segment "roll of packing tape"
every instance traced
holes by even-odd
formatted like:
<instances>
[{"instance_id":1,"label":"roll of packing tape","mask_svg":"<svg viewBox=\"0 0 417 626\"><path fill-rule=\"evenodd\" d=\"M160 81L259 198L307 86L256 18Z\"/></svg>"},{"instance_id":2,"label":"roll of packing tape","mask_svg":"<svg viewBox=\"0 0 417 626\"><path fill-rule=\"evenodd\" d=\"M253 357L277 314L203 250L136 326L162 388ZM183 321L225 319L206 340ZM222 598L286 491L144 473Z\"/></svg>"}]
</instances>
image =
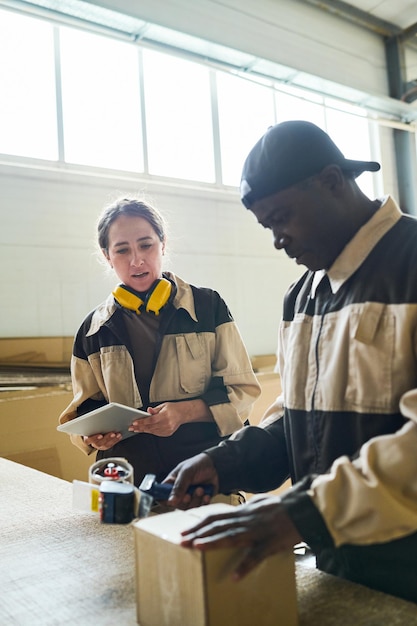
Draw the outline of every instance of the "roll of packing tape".
<instances>
[{"instance_id":1,"label":"roll of packing tape","mask_svg":"<svg viewBox=\"0 0 417 626\"><path fill-rule=\"evenodd\" d=\"M89 482L93 484L99 485L104 481L110 481L130 483L134 484L134 471L132 466L123 458L113 457L115 458L110 458L102 459L93 464L89 469Z\"/></svg>"},{"instance_id":2,"label":"roll of packing tape","mask_svg":"<svg viewBox=\"0 0 417 626\"><path fill-rule=\"evenodd\" d=\"M135 516L135 511L137 510L135 489L134 485L126 482L110 481L102 481L99 487L99 502L100 522L110 524L127 524L131 522Z\"/></svg>"}]
</instances>

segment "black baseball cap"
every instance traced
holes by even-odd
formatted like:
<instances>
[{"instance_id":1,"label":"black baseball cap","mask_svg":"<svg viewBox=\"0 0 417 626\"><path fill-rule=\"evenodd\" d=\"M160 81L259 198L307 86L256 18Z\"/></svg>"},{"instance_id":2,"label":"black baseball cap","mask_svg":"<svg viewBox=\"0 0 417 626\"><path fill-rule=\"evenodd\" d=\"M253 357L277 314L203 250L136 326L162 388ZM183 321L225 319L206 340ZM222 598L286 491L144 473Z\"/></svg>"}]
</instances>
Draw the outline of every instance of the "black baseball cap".
<instances>
[{"instance_id":1,"label":"black baseball cap","mask_svg":"<svg viewBox=\"0 0 417 626\"><path fill-rule=\"evenodd\" d=\"M365 171L377 172L380 168L380 164L373 161L362 161L346 159L342 153L326 132L314 124L307 121L294 120L283 122L271 127L266 132L251 150L244 163L240 187L242 203L248 208L256 201L296 184L318 173L328 165L336 163L343 171L353 173L355 178Z\"/></svg>"}]
</instances>

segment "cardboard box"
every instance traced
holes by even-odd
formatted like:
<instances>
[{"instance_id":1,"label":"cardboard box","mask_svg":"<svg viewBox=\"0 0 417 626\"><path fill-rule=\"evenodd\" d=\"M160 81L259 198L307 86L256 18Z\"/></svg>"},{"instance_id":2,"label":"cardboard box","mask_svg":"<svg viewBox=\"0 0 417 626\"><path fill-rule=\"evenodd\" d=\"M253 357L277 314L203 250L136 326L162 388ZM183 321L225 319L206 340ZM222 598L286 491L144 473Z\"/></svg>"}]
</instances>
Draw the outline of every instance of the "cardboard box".
<instances>
[{"instance_id":1,"label":"cardboard box","mask_svg":"<svg viewBox=\"0 0 417 626\"><path fill-rule=\"evenodd\" d=\"M68 435L57 431L58 416L73 398L72 392L60 386L12 391L1 391L0 396L0 456L69 481L76 479L83 481L88 480L88 471L95 459L95 454L88 456L72 444Z\"/></svg>"},{"instance_id":2,"label":"cardboard box","mask_svg":"<svg viewBox=\"0 0 417 626\"><path fill-rule=\"evenodd\" d=\"M134 523L136 562L136 585L137 619L140 626L254 626L294 626L298 624L296 596L294 556L292 552L274 555L264 561L241 581L235 583L230 577L241 552L242 548L222 549L203 552L180 546L181 531L193 525L200 518L212 513L220 513L235 508L226 504L212 504L186 511L175 511L143 519Z\"/></svg>"}]
</instances>

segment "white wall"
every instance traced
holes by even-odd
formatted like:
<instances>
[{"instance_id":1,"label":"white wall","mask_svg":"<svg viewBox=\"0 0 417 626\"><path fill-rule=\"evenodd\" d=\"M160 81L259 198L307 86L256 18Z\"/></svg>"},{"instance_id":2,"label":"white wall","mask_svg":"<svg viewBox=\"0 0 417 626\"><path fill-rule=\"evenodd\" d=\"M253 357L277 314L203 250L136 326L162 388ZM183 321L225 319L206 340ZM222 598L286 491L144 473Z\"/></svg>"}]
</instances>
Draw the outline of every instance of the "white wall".
<instances>
[{"instance_id":1,"label":"white wall","mask_svg":"<svg viewBox=\"0 0 417 626\"><path fill-rule=\"evenodd\" d=\"M171 182L144 182L137 178L114 177L108 172L92 176L63 167L58 171L0 164L0 283L2 310L0 318L0 337L16 337L73 335L85 314L105 297L116 282L115 277L107 274L96 258L95 227L96 219L103 206L121 194L137 194L144 190L166 216L170 226L171 269L190 282L215 288L224 296L238 324L251 355L274 352L282 298L286 288L303 271L273 247L271 235L256 224L253 216L241 206L237 191L215 190L196 185L184 188ZM360 88L383 93L386 89L383 48L380 38L295 0L166 0L162 2L154 0L112 0L95 3L125 11L149 20L222 43ZM397 192L391 130L383 129L381 153L386 192Z\"/></svg>"},{"instance_id":2,"label":"white wall","mask_svg":"<svg viewBox=\"0 0 417 626\"><path fill-rule=\"evenodd\" d=\"M256 224L255 218L241 204L237 192L215 192L196 186L185 189L169 185L143 185L136 179L119 179L108 176L93 177L72 173L57 173L0 166L1 211L0 252L2 308L0 331L1 337L57 336L74 334L82 319L96 304L106 297L117 281L100 262L96 251L95 224L102 207L119 195L146 192L146 196L164 213L169 225L168 268L193 283L213 287L223 295L239 325L251 355L275 352L277 325L281 310L281 300L286 287L302 271L295 264L273 248L271 235Z\"/></svg>"}]
</instances>

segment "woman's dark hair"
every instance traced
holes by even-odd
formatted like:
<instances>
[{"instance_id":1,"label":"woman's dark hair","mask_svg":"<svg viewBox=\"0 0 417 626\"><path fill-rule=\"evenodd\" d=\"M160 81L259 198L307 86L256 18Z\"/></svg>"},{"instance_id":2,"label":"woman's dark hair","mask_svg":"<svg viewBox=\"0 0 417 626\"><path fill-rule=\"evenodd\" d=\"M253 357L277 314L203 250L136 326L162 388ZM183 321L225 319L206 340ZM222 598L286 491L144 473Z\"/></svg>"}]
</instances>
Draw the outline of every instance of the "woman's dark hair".
<instances>
[{"instance_id":1,"label":"woman's dark hair","mask_svg":"<svg viewBox=\"0 0 417 626\"><path fill-rule=\"evenodd\" d=\"M165 242L166 232L165 222L161 214L152 206L144 201L132 198L123 198L116 201L104 209L100 217L97 225L98 241L100 248L108 253L108 237L110 226L119 216L124 215L139 217L143 218L151 225L161 242Z\"/></svg>"}]
</instances>

